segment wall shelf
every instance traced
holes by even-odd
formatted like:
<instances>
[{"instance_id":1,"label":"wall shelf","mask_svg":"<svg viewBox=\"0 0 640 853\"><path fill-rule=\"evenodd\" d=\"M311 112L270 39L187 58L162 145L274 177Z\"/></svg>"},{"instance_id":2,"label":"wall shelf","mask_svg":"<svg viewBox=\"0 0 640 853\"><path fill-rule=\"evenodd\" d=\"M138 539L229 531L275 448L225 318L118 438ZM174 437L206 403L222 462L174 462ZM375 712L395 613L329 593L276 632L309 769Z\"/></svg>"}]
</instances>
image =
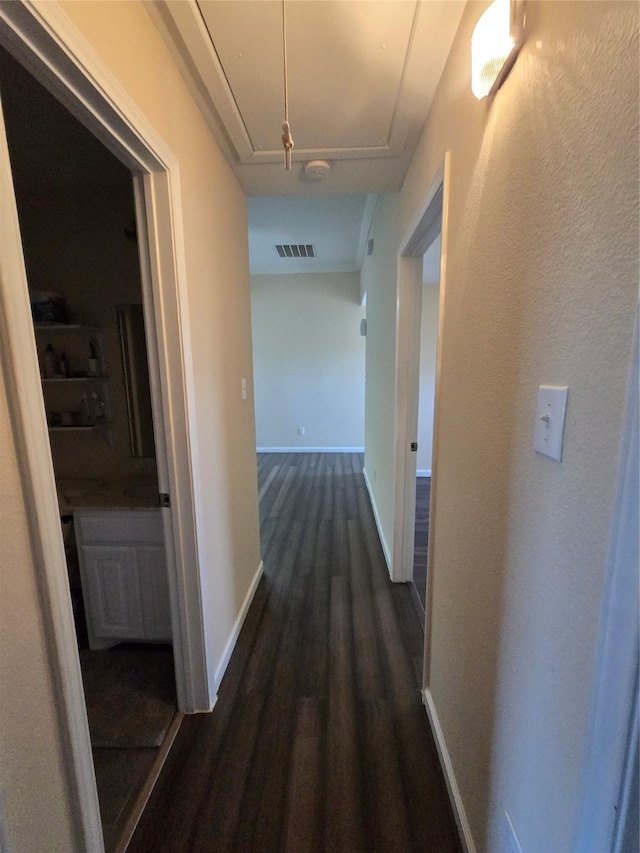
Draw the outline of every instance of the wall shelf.
<instances>
[{"instance_id":1,"label":"wall shelf","mask_svg":"<svg viewBox=\"0 0 640 853\"><path fill-rule=\"evenodd\" d=\"M49 345L51 338L55 336L56 348L65 352L70 369L81 373L93 367L102 371L101 375L59 376L41 377L48 417L52 415L59 422L48 426L49 433L98 433L109 446L113 448L113 435L111 427L111 413L108 377L103 352L103 329L78 323L36 323L34 327L41 369L45 361L45 346ZM102 402L105 418L94 424L79 424L82 397L95 396ZM61 426L58 415L62 413L71 413L76 423ZM91 350L98 362L95 366L90 363Z\"/></svg>"},{"instance_id":2,"label":"wall shelf","mask_svg":"<svg viewBox=\"0 0 640 853\"><path fill-rule=\"evenodd\" d=\"M103 331L102 329L81 324L42 323L34 323L34 329L38 332L62 332L66 331L73 332L81 332L99 334Z\"/></svg>"},{"instance_id":3,"label":"wall shelf","mask_svg":"<svg viewBox=\"0 0 640 853\"><path fill-rule=\"evenodd\" d=\"M42 378L42 383L80 383L103 382L108 381L108 377L103 375L103 376L70 377L54 377Z\"/></svg>"},{"instance_id":4,"label":"wall shelf","mask_svg":"<svg viewBox=\"0 0 640 853\"><path fill-rule=\"evenodd\" d=\"M110 422L103 422L93 425L80 425L58 426L49 426L48 428L51 433L55 431L60 432L83 431L95 431L111 425Z\"/></svg>"}]
</instances>

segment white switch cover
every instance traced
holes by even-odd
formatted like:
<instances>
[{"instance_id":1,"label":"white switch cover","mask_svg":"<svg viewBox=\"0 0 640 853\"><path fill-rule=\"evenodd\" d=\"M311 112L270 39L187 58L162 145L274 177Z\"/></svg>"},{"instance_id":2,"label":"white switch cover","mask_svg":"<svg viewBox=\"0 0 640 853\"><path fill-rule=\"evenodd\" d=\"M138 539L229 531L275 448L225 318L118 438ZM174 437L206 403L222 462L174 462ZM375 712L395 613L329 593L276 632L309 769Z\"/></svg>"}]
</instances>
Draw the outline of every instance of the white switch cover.
<instances>
[{"instance_id":1,"label":"white switch cover","mask_svg":"<svg viewBox=\"0 0 640 853\"><path fill-rule=\"evenodd\" d=\"M567 401L568 387L551 386L541 385L539 389L538 396L534 437L534 447L535 451L561 462L562 454L563 435Z\"/></svg>"},{"instance_id":2,"label":"white switch cover","mask_svg":"<svg viewBox=\"0 0 640 853\"><path fill-rule=\"evenodd\" d=\"M247 398L247 383L246 378L242 378L241 381L241 396L242 400L246 400Z\"/></svg>"}]
</instances>

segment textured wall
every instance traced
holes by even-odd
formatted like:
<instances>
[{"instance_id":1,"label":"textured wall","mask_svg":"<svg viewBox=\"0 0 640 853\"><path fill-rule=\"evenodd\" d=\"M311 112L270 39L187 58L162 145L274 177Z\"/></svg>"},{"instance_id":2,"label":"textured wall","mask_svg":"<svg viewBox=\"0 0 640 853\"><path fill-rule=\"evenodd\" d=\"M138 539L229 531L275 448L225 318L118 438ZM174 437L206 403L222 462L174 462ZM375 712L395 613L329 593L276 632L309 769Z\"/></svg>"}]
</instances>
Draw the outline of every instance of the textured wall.
<instances>
[{"instance_id":1,"label":"textured wall","mask_svg":"<svg viewBox=\"0 0 640 853\"><path fill-rule=\"evenodd\" d=\"M253 276L251 282L257 447L364 447L364 393L365 339L361 337L359 327L364 311L360 303L360 277L358 273ZM305 427L305 436L298 436L299 426Z\"/></svg>"},{"instance_id":2,"label":"textured wall","mask_svg":"<svg viewBox=\"0 0 640 853\"><path fill-rule=\"evenodd\" d=\"M478 850L497 850L507 808L526 851L570 849L579 794L597 622L615 485L621 423L638 285L638 6L630 3L527 2L527 40L512 73L494 100L476 101L469 90L469 47L472 28L487 3L468 5L420 143L401 192L401 226L406 229L447 150L451 152L451 190L437 469L437 522L432 534L435 559L429 684ZM537 386L543 382L570 386L563 462L559 464L532 451Z\"/></svg>"}]
</instances>

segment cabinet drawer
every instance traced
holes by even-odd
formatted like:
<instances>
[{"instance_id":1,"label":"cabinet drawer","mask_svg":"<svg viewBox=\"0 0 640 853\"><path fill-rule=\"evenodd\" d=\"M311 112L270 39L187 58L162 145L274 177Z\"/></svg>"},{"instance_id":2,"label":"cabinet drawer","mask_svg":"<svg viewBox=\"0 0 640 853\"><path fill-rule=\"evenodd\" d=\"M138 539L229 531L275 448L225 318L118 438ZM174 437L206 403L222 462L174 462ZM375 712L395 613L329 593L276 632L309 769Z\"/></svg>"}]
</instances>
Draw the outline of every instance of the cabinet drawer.
<instances>
[{"instance_id":1,"label":"cabinet drawer","mask_svg":"<svg viewBox=\"0 0 640 853\"><path fill-rule=\"evenodd\" d=\"M111 510L103 512L82 511L75 514L76 528L80 541L83 545L108 543L129 544L163 544L164 538L161 516L159 510L141 511L126 511L120 512Z\"/></svg>"}]
</instances>

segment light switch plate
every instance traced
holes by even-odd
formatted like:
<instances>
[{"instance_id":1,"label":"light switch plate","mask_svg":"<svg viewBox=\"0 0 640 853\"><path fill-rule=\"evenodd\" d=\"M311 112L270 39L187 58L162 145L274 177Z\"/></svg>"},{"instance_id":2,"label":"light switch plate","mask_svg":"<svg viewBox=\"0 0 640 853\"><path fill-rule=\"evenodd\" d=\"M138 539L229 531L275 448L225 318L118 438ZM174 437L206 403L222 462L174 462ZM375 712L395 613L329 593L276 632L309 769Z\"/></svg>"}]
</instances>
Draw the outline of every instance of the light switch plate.
<instances>
[{"instance_id":1,"label":"light switch plate","mask_svg":"<svg viewBox=\"0 0 640 853\"><path fill-rule=\"evenodd\" d=\"M568 386L553 386L541 385L539 388L536 412L536 420L534 434L534 447L535 451L561 462L562 455L563 437L568 391Z\"/></svg>"}]
</instances>

